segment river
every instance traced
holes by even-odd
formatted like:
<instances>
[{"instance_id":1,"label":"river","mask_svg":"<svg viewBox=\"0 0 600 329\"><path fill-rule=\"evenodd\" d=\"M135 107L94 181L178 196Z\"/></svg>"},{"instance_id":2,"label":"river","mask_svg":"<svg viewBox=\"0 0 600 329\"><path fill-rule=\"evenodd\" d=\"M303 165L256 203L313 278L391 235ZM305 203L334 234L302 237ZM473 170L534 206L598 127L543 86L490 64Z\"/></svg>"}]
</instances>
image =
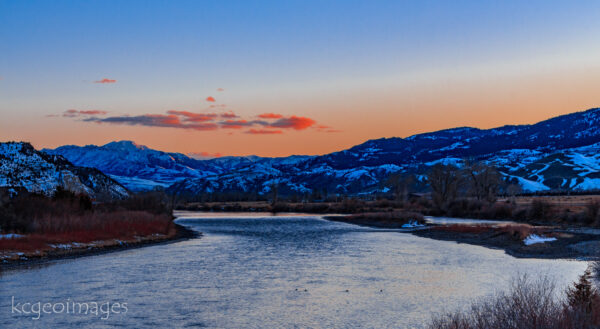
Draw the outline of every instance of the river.
<instances>
[{"instance_id":1,"label":"river","mask_svg":"<svg viewBox=\"0 0 600 329\"><path fill-rule=\"evenodd\" d=\"M469 301L507 287L511 279L518 274L528 274L533 277L548 275L562 288L582 273L586 266L585 262L557 260L517 259L507 255L503 251L453 242L432 240L390 230L368 228L325 220L315 215L226 214L181 212L177 222L203 233L202 238L80 258L54 261L39 265L8 270L0 274L0 327L5 328L131 328L183 328L187 327L238 328L422 328L433 314L465 307ZM97 313L67 312L70 303L98 304ZM31 308L21 308L25 303L48 305L50 312L31 312ZM59 303L68 306L61 313Z\"/></svg>"}]
</instances>

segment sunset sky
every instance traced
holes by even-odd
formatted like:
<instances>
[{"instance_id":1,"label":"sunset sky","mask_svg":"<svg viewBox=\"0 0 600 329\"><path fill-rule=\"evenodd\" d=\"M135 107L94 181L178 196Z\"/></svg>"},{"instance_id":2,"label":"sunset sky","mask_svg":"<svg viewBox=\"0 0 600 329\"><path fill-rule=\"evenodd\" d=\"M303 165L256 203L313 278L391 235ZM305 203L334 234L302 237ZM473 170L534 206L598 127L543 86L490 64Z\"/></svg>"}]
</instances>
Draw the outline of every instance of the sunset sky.
<instances>
[{"instance_id":1,"label":"sunset sky","mask_svg":"<svg viewBox=\"0 0 600 329\"><path fill-rule=\"evenodd\" d=\"M458 126L488 128L509 124L533 123L554 116L600 106L600 2L596 1L153 1L0 1L0 141L25 140L39 148L73 144L103 144L116 140L132 140L159 150L212 155L244 155L281 156L293 154L322 154L344 149L373 138L404 136Z\"/></svg>"}]
</instances>

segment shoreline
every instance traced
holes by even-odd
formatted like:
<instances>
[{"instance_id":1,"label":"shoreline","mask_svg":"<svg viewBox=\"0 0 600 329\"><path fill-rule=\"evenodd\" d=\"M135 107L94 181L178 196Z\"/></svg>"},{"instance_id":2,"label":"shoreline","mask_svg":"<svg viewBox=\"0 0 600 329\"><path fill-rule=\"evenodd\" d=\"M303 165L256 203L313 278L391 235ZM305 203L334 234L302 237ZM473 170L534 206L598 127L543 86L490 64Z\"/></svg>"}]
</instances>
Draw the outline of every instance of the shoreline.
<instances>
[{"instance_id":1,"label":"shoreline","mask_svg":"<svg viewBox=\"0 0 600 329\"><path fill-rule=\"evenodd\" d=\"M588 260L598 259L600 255L600 234L585 233L591 229L578 227L566 228L553 227L550 232L558 237L556 241L529 245L525 245L522 238L498 229L493 225L481 225L459 224L465 227L488 227L480 232L458 232L444 229L452 226L445 224L431 224L423 227L405 229L398 232L435 240L448 241L473 245L494 249L502 250L508 255L518 258L547 259ZM348 223L368 227L376 228L401 229L402 222L386 221L371 221L367 219L356 219L349 216L322 216L327 220ZM516 225L524 225L517 222Z\"/></svg>"},{"instance_id":2,"label":"shoreline","mask_svg":"<svg viewBox=\"0 0 600 329\"><path fill-rule=\"evenodd\" d=\"M127 242L119 243L115 242L112 244L93 247L68 249L64 250L53 250L46 254L41 256L29 256L25 259L20 258L15 260L7 260L4 262L0 262L0 273L5 270L41 265L58 260L70 259L74 259L82 257L98 255L127 250L140 248L157 245L173 243L190 239L201 237L202 233L190 229L182 225L175 223L176 234L171 237L152 238L134 242Z\"/></svg>"},{"instance_id":3,"label":"shoreline","mask_svg":"<svg viewBox=\"0 0 600 329\"><path fill-rule=\"evenodd\" d=\"M599 254L592 251L600 249L600 236L596 236L585 234L571 234L573 237L563 237L559 238L555 241L530 245L526 245L520 240L514 240L507 236L503 236L497 233L480 233L476 234L448 232L435 230L431 229L416 230L405 232L420 237L443 241L452 241L458 244L466 244L484 247L491 249L503 250L506 254L516 258L539 259L556 259L577 260L582 261L598 259ZM594 244L591 246L583 246L586 244Z\"/></svg>"}]
</instances>

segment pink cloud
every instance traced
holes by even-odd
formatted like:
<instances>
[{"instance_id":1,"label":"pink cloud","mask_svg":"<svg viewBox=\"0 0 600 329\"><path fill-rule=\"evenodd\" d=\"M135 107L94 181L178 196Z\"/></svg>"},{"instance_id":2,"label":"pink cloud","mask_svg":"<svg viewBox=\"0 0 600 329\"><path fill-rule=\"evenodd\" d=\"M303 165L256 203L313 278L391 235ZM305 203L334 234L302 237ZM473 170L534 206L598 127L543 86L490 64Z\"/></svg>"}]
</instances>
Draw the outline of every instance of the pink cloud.
<instances>
[{"instance_id":1,"label":"pink cloud","mask_svg":"<svg viewBox=\"0 0 600 329\"><path fill-rule=\"evenodd\" d=\"M283 115L274 113L265 113L258 115L259 118L266 119L279 119L283 117Z\"/></svg>"},{"instance_id":2,"label":"pink cloud","mask_svg":"<svg viewBox=\"0 0 600 329\"><path fill-rule=\"evenodd\" d=\"M212 153L203 151L201 152L193 152L188 154L188 156L189 156L196 159L206 159L222 157L222 153Z\"/></svg>"},{"instance_id":3,"label":"pink cloud","mask_svg":"<svg viewBox=\"0 0 600 329\"><path fill-rule=\"evenodd\" d=\"M253 123L245 120L228 120L221 122L221 127L225 129L239 129L253 125Z\"/></svg>"},{"instance_id":4,"label":"pink cloud","mask_svg":"<svg viewBox=\"0 0 600 329\"><path fill-rule=\"evenodd\" d=\"M341 132L341 130L333 129L332 127L325 125L316 125L312 127L315 128L318 132L332 133L336 133Z\"/></svg>"},{"instance_id":5,"label":"pink cloud","mask_svg":"<svg viewBox=\"0 0 600 329\"><path fill-rule=\"evenodd\" d=\"M215 98L211 96L208 96L206 99L206 101L211 102L215 102Z\"/></svg>"},{"instance_id":6,"label":"pink cloud","mask_svg":"<svg viewBox=\"0 0 600 329\"><path fill-rule=\"evenodd\" d=\"M212 121L219 116L215 113L197 113L186 111L179 111L171 110L166 113L174 115L183 116L185 121L197 122Z\"/></svg>"},{"instance_id":7,"label":"pink cloud","mask_svg":"<svg viewBox=\"0 0 600 329\"><path fill-rule=\"evenodd\" d=\"M280 128L290 128L296 130L302 130L310 127L316 123L316 121L310 118L304 117L292 116L288 118L282 118L269 125L269 126Z\"/></svg>"},{"instance_id":8,"label":"pink cloud","mask_svg":"<svg viewBox=\"0 0 600 329\"><path fill-rule=\"evenodd\" d=\"M76 117L84 115L104 115L108 113L107 111L97 110L82 110L70 109L63 112L63 117Z\"/></svg>"},{"instance_id":9,"label":"pink cloud","mask_svg":"<svg viewBox=\"0 0 600 329\"><path fill-rule=\"evenodd\" d=\"M117 80L105 78L103 78L103 79L95 81L93 82L95 83L99 83L103 84L110 83L116 83L117 81Z\"/></svg>"},{"instance_id":10,"label":"pink cloud","mask_svg":"<svg viewBox=\"0 0 600 329\"><path fill-rule=\"evenodd\" d=\"M201 131L210 130L215 130L219 127L215 123L205 122L198 123L194 122L181 122L180 117L174 114L165 115L157 114L145 114L147 115L131 116L117 116L105 118L100 118L94 117L85 119L82 121L99 123L114 124L135 125L155 127L160 127L175 128L197 130Z\"/></svg>"},{"instance_id":11,"label":"pink cloud","mask_svg":"<svg viewBox=\"0 0 600 329\"><path fill-rule=\"evenodd\" d=\"M224 113L221 114L221 118L230 119L236 118L240 117L233 112L231 111Z\"/></svg>"},{"instance_id":12,"label":"pink cloud","mask_svg":"<svg viewBox=\"0 0 600 329\"><path fill-rule=\"evenodd\" d=\"M170 110L163 114L124 115L104 117L108 112L97 110L79 110L71 109L64 112L61 116L73 118L81 116L86 116L80 121L104 124L113 124L130 125L198 130L238 130L246 128L244 133L251 134L280 134L290 130L302 130L313 128L320 132L340 132L328 126L319 124L311 118L298 116L285 117L276 113L264 113L256 116L261 119L248 119L242 118L232 111L217 113L201 113L178 110Z\"/></svg>"}]
</instances>

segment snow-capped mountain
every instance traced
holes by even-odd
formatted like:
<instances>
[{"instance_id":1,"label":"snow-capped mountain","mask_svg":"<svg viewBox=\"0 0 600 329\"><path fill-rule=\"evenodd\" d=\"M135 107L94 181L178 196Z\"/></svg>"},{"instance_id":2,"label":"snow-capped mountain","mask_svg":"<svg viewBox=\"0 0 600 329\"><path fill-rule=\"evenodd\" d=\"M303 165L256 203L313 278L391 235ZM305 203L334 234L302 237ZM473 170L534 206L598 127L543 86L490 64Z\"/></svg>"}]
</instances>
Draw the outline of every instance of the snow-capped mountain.
<instances>
[{"instance_id":1,"label":"snow-capped mountain","mask_svg":"<svg viewBox=\"0 0 600 329\"><path fill-rule=\"evenodd\" d=\"M148 190L158 187L167 187L177 182L184 180L212 177L250 166L255 163L263 163L272 164L279 161L283 164L292 163L311 157L301 156L295 156L277 159L254 156L240 157L224 157L205 160L200 160L192 158L180 153L172 153L154 150L130 141L112 142L102 146L88 145L83 147L70 145L52 149L43 149L46 154L63 156L76 165L96 168L115 179L132 191Z\"/></svg>"},{"instance_id":2,"label":"snow-capped mountain","mask_svg":"<svg viewBox=\"0 0 600 329\"><path fill-rule=\"evenodd\" d=\"M555 189L572 190L600 189L600 108L586 111L560 116L531 125L505 126L487 130L465 127L415 135L407 138L386 138L371 140L346 150L321 156L295 156L280 158L242 157L226 157L207 160L195 160L182 154L157 151L125 141L112 143L102 146L66 146L44 152L62 155L75 164L94 167L103 171L131 189L146 189L158 185L169 187L170 191L180 193L242 192L253 193L267 193L275 183L281 193L309 193L316 190L331 193L357 194L390 191L385 181L391 173L410 172L422 179L431 166L438 163L462 165L466 158L470 161L485 161L497 167L506 179L520 184L526 192Z\"/></svg>"},{"instance_id":3,"label":"snow-capped mountain","mask_svg":"<svg viewBox=\"0 0 600 329\"><path fill-rule=\"evenodd\" d=\"M96 169L75 166L60 155L51 155L35 150L29 143L21 142L0 143L0 187L14 188L18 189L23 188L30 192L41 193L48 195L52 195L58 187L77 193L86 194L98 199L121 199L128 196L129 192L120 184Z\"/></svg>"},{"instance_id":4,"label":"snow-capped mountain","mask_svg":"<svg viewBox=\"0 0 600 329\"><path fill-rule=\"evenodd\" d=\"M179 153L169 153L153 150L130 141L111 142L102 146L89 145L82 147L69 145L60 147L54 150L44 149L44 153L63 156L76 165L96 168L113 178L132 190L150 190L157 186L166 187L181 179L199 178L220 173L203 161L194 159Z\"/></svg>"}]
</instances>

